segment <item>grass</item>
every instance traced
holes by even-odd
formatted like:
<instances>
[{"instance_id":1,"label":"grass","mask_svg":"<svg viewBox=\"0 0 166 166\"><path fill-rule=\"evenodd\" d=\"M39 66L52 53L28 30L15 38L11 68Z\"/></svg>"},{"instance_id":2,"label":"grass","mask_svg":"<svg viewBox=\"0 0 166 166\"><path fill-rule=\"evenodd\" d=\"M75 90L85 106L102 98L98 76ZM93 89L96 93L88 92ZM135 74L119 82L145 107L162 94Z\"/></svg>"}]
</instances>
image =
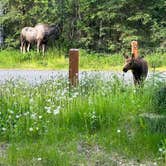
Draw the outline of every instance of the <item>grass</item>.
<instances>
[{"instance_id":1,"label":"grass","mask_svg":"<svg viewBox=\"0 0 166 166\"><path fill-rule=\"evenodd\" d=\"M48 57L47 55L43 57L43 56L32 51L32 52L24 54L22 54L18 51L15 50L9 51L4 50L0 52L0 59L1 57L0 64L0 68L9 69L14 69L12 68L21 69L66 69L68 66L68 59L63 56L58 56L58 52L54 52L48 53L49 55Z\"/></svg>"},{"instance_id":2,"label":"grass","mask_svg":"<svg viewBox=\"0 0 166 166\"><path fill-rule=\"evenodd\" d=\"M165 82L156 82L148 81L142 89L133 87L114 77L112 80L103 80L95 75L91 76L84 75L84 79L80 80L79 86L75 88L69 88L69 84L67 78L61 76L56 80L49 80L41 84L33 85L17 80L10 80L0 86L0 115L0 137L2 144L6 146L4 154L0 156L0 164L16 166L31 165L49 165L47 166L58 165L62 166L65 165L116 165L115 161L120 162L125 162L129 164L133 159L135 163L157 163L164 166L166 159L166 137L165 133L159 132L151 132L150 129L139 115L143 113L153 112L158 113L154 106L154 95L161 87L165 86Z\"/></svg>"},{"instance_id":3,"label":"grass","mask_svg":"<svg viewBox=\"0 0 166 166\"><path fill-rule=\"evenodd\" d=\"M45 56L40 55L33 51L29 52L31 53L22 54L17 50L2 50L0 53L0 68L3 69L14 69L12 68L21 69L45 69L68 70L68 66L69 62L68 57L65 57L64 53L58 51L54 49L54 50L49 49L46 54ZM110 55L111 54L106 54L88 53L84 50L80 50L80 63L79 61L80 70L117 70L121 71L124 64L124 60L122 56L118 54ZM154 67L156 70L162 71L166 70L166 54L164 53L154 53L146 56L146 58L149 64L151 71Z\"/></svg>"}]
</instances>

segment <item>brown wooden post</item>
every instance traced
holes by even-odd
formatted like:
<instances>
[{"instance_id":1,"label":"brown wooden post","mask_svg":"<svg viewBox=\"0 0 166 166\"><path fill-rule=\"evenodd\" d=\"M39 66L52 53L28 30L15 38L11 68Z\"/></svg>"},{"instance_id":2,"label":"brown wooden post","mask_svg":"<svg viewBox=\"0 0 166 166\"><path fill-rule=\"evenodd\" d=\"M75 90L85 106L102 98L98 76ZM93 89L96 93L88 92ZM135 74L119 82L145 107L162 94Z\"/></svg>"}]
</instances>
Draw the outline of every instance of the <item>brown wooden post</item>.
<instances>
[{"instance_id":1,"label":"brown wooden post","mask_svg":"<svg viewBox=\"0 0 166 166\"><path fill-rule=\"evenodd\" d=\"M79 50L77 49L70 49L69 52L69 80L70 86L77 86L78 82L78 77L79 67L78 69L79 65Z\"/></svg>"},{"instance_id":2,"label":"brown wooden post","mask_svg":"<svg viewBox=\"0 0 166 166\"><path fill-rule=\"evenodd\" d=\"M138 42L136 41L132 41L131 44L131 52L134 56L136 59L138 56Z\"/></svg>"}]
</instances>

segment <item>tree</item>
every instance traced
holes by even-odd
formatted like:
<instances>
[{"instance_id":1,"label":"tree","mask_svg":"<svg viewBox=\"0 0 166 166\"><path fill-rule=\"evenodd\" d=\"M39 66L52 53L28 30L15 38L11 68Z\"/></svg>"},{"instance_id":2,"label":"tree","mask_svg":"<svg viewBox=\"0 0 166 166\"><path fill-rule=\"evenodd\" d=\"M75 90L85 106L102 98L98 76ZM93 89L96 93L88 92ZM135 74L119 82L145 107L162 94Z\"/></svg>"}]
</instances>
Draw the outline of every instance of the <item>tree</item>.
<instances>
[{"instance_id":1,"label":"tree","mask_svg":"<svg viewBox=\"0 0 166 166\"><path fill-rule=\"evenodd\" d=\"M111 52L126 51L129 49L131 40L138 40L141 48L146 48L154 47L152 48L164 47L166 43L165 37L166 33L165 27L166 25L165 15L166 5L165 0L135 0L109 0L111 1L105 0L44 0L40 1L36 0L6 0L5 3L4 13L0 22L4 24L5 42L7 46L19 47L19 34L22 27L27 26L33 26L40 22L50 24L58 22L62 22L63 26L63 34L59 41L64 48L79 47L93 51L102 52Z\"/></svg>"}]
</instances>

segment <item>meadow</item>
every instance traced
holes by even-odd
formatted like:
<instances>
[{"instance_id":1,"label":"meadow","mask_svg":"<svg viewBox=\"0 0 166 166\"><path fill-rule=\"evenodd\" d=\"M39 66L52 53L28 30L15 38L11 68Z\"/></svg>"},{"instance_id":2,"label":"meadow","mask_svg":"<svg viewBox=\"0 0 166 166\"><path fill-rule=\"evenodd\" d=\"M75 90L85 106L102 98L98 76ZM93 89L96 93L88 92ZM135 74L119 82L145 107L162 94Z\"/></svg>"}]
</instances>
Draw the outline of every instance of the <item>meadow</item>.
<instances>
[{"instance_id":1,"label":"meadow","mask_svg":"<svg viewBox=\"0 0 166 166\"><path fill-rule=\"evenodd\" d=\"M11 79L0 85L0 165L19 166L25 166L29 165L42 166L93 165L138 165L143 164L152 166L158 165L164 166L166 162L166 125L165 121L166 101L166 81L158 79L156 74L146 82L143 88L135 87L131 84L118 79L116 75L108 80L104 80L97 75L86 75L85 72L77 87L70 87L67 77L61 76L55 80L51 79L40 84L32 85L24 80L17 80ZM49 49L44 57L33 51L23 54L16 50L1 50L0 55L0 69L15 69L68 70L68 56L65 56L64 52L60 52L56 50ZM112 55L108 54L89 53L84 50L80 50L80 63L79 61L80 70L110 70L121 71L124 63L124 58L119 54ZM166 53L154 53L146 56L151 71L158 70L163 72L166 68Z\"/></svg>"},{"instance_id":2,"label":"meadow","mask_svg":"<svg viewBox=\"0 0 166 166\"><path fill-rule=\"evenodd\" d=\"M115 75L113 79L103 80L99 77L84 74L77 87L69 87L69 83L66 77L61 76L56 80L49 80L40 84L32 85L22 80L9 80L0 86L0 143L0 165L25 166L29 165L44 166L91 165L129 165L134 164L138 165L142 164L154 166L158 165L164 166L166 162L166 127L159 124L148 125L148 120L141 115L148 114L153 114L165 116L166 106L165 86L166 82L157 80L157 77L147 81L143 88L135 87L120 80ZM165 118L158 123L165 123Z\"/></svg>"},{"instance_id":3,"label":"meadow","mask_svg":"<svg viewBox=\"0 0 166 166\"><path fill-rule=\"evenodd\" d=\"M30 51L30 52L25 54L21 54L18 50L6 49L8 50L1 50L0 53L0 68L3 69L39 69L43 70L44 69L53 70L51 69L58 70L68 70L68 64L69 62L68 57L68 53L66 53L62 50L63 51L59 51L56 49L48 49L45 55L45 56L38 54L34 51ZM108 70L121 71L124 64L124 59L122 55L124 55L122 53L114 54L90 53L84 50L80 50L80 59L79 66L80 70ZM150 70L156 69L157 70L161 71L166 70L166 53L157 52L153 52L153 53L146 54L146 55L145 59L148 61Z\"/></svg>"}]
</instances>

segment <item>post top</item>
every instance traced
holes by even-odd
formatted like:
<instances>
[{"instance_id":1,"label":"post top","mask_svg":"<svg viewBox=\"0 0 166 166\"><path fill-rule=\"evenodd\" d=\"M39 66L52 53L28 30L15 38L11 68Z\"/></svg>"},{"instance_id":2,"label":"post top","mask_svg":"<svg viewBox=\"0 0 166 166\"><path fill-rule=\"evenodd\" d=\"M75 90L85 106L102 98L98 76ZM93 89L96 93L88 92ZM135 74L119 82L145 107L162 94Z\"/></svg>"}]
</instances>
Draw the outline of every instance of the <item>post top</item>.
<instances>
[{"instance_id":1,"label":"post top","mask_svg":"<svg viewBox=\"0 0 166 166\"><path fill-rule=\"evenodd\" d=\"M71 51L79 51L79 49L72 48L72 49L69 50Z\"/></svg>"},{"instance_id":2,"label":"post top","mask_svg":"<svg viewBox=\"0 0 166 166\"><path fill-rule=\"evenodd\" d=\"M132 57L133 55L136 59L138 56L138 42L136 41L132 41L131 44L131 49Z\"/></svg>"}]
</instances>

